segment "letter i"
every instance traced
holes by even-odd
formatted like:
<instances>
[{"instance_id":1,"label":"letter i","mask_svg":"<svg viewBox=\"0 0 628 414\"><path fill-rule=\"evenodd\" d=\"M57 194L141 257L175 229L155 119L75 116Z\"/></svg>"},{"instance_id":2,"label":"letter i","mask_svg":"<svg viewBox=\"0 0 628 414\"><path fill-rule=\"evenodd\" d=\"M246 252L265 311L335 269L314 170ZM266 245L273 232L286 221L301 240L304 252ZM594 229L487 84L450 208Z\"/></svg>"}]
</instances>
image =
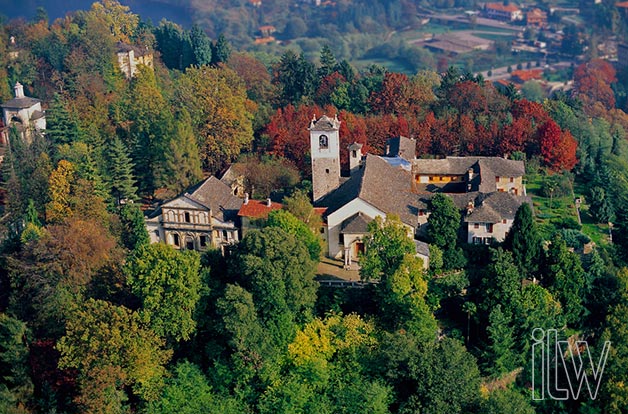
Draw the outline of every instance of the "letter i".
<instances>
[{"instance_id":1,"label":"letter i","mask_svg":"<svg viewBox=\"0 0 628 414\"><path fill-rule=\"evenodd\" d=\"M532 332L532 338L534 342L532 345L532 399L537 401L544 400L545 396L546 364L546 353L544 341L545 333L543 329L539 328L535 328ZM537 357L537 356L540 352L540 362Z\"/></svg>"}]
</instances>

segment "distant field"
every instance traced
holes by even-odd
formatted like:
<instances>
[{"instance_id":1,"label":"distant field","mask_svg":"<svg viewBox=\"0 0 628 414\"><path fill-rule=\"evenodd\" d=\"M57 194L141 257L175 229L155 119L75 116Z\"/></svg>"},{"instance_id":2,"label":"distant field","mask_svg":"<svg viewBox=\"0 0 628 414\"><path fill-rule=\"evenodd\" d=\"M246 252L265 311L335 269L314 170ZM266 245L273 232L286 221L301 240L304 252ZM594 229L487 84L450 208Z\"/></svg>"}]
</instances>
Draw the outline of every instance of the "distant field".
<instances>
[{"instance_id":1,"label":"distant field","mask_svg":"<svg viewBox=\"0 0 628 414\"><path fill-rule=\"evenodd\" d=\"M351 62L358 70L363 70L374 64L382 66L386 68L390 71L397 72L401 72L410 74L413 73L412 68L406 65L402 62L397 60L393 60L380 58L372 58L370 59L358 59Z\"/></svg>"}]
</instances>

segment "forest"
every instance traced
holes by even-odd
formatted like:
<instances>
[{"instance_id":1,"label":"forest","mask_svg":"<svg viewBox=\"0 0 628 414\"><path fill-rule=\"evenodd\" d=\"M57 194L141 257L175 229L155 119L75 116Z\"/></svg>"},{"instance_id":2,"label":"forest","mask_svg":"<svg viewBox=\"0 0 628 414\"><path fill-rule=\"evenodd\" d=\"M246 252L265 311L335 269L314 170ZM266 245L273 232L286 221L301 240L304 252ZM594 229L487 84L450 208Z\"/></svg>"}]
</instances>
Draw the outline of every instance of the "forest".
<instances>
[{"instance_id":1,"label":"forest","mask_svg":"<svg viewBox=\"0 0 628 414\"><path fill-rule=\"evenodd\" d=\"M3 149L0 267L0 413L9 413L431 413L628 413L628 172L627 121L623 100L615 93L621 74L606 60L593 59L574 67L574 89L534 101L525 99L513 85L499 87L453 67L444 72L396 73L374 65L360 72L324 46L316 63L290 49L268 63L238 49L223 36L165 21L153 26L114 0L107 0L52 22L41 12L34 19L5 21L0 25L0 101L10 101L16 81L24 85L27 96L41 99L46 110L47 130L25 142L16 128L6 128L10 144ZM347 170L347 145L362 142L371 154L383 154L387 138L402 135L416 139L418 157L485 155L524 160L533 205L523 204L505 241L491 246L468 245L458 235L461 213L446 195L433 196L429 221L430 265L425 269L397 216L372 221L359 276L369 283L360 289L320 288L315 275L323 251L310 196L309 121L324 114L339 116L343 170ZM245 184L252 198L280 200L285 208L271 214L261 230L249 232L226 257L211 249L202 253L149 243L143 209L176 195L210 175L219 175L235 161L246 166ZM588 342L595 361L606 340L612 345L597 398L533 400L533 329L556 329L562 340ZM116 53L122 43L154 54L153 67L140 65L131 80L119 68ZM575 219L574 194L582 196L582 223Z\"/></svg>"}]
</instances>

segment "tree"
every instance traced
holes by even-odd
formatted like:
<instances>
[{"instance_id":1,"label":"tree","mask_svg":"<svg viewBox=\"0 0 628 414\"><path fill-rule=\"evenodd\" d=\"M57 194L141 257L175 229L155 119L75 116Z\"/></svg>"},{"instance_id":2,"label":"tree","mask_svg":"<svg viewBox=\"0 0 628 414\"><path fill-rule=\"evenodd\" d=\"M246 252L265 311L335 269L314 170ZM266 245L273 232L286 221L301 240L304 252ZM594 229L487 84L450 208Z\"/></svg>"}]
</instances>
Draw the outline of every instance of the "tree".
<instances>
[{"instance_id":1,"label":"tree","mask_svg":"<svg viewBox=\"0 0 628 414\"><path fill-rule=\"evenodd\" d=\"M336 71L338 65L335 57L329 45L325 44L322 48L320 54L320 66L318 69L318 78L321 79L326 77L330 75Z\"/></svg>"},{"instance_id":2,"label":"tree","mask_svg":"<svg viewBox=\"0 0 628 414\"><path fill-rule=\"evenodd\" d=\"M200 259L197 253L193 251L186 251L180 252L167 245L161 243L140 245L131 257L125 267L125 271L132 291L142 301L142 307L139 313L142 318L147 321L154 332L160 336L172 341L188 340L195 329L196 323L193 317L197 303L200 298L201 283L200 274Z\"/></svg>"},{"instance_id":3,"label":"tree","mask_svg":"<svg viewBox=\"0 0 628 414\"><path fill-rule=\"evenodd\" d=\"M487 370L493 376L498 377L512 371L518 366L520 361L515 348L515 333L512 325L512 316L504 313L500 304L491 310L488 320L489 324L487 330L490 342L486 349L486 353L484 359L490 364Z\"/></svg>"},{"instance_id":4,"label":"tree","mask_svg":"<svg viewBox=\"0 0 628 414\"><path fill-rule=\"evenodd\" d=\"M408 236L408 231L397 216L389 215L384 222L383 218L377 217L369 224L367 229L369 234L365 241L365 251L364 255L361 259L360 275L363 280L375 280L384 281L399 269L406 255L415 253L415 247L413 242Z\"/></svg>"},{"instance_id":5,"label":"tree","mask_svg":"<svg viewBox=\"0 0 628 414\"><path fill-rule=\"evenodd\" d=\"M536 226L530 205L524 202L517 210L512 226L506 237L504 244L505 248L511 250L514 261L522 274L530 276L534 275L538 268L538 264L541 258L541 239Z\"/></svg>"},{"instance_id":6,"label":"tree","mask_svg":"<svg viewBox=\"0 0 628 414\"><path fill-rule=\"evenodd\" d=\"M116 41L120 41L128 43L133 36L139 21L139 16L129 12L130 8L121 4L116 0L103 0L99 2L92 3L91 13L98 18L102 20Z\"/></svg>"},{"instance_id":7,"label":"tree","mask_svg":"<svg viewBox=\"0 0 628 414\"><path fill-rule=\"evenodd\" d=\"M595 186L590 189L588 201L589 207L589 212L593 218L598 223L608 223L614 216L614 208L604 188L599 186Z\"/></svg>"},{"instance_id":8,"label":"tree","mask_svg":"<svg viewBox=\"0 0 628 414\"><path fill-rule=\"evenodd\" d=\"M557 234L552 239L547 252L547 256L544 263L544 279L549 289L562 304L566 321L571 324L578 325L582 323L581 317L585 311L583 303L586 294L585 287L585 276L579 257L574 253L569 251L564 240Z\"/></svg>"},{"instance_id":9,"label":"tree","mask_svg":"<svg viewBox=\"0 0 628 414\"><path fill-rule=\"evenodd\" d=\"M303 55L298 56L291 50L287 50L281 57L280 61L273 69L274 76L273 83L278 86L280 91L279 95L280 105L283 106L290 104L297 105L305 101L313 95L316 75L316 70L313 64L305 59Z\"/></svg>"},{"instance_id":10,"label":"tree","mask_svg":"<svg viewBox=\"0 0 628 414\"><path fill-rule=\"evenodd\" d=\"M435 194L430 201L430 207L431 213L428 219L429 226L427 236L430 243L435 245L443 250L445 250L456 244L458 229L460 225L461 216L459 211L450 197L442 194Z\"/></svg>"},{"instance_id":11,"label":"tree","mask_svg":"<svg viewBox=\"0 0 628 414\"><path fill-rule=\"evenodd\" d=\"M56 145L73 143L80 139L80 129L77 121L71 113L67 110L65 99L59 94L55 94L49 108L46 112L46 136Z\"/></svg>"},{"instance_id":12,"label":"tree","mask_svg":"<svg viewBox=\"0 0 628 414\"><path fill-rule=\"evenodd\" d=\"M499 414L508 412L514 414L534 414L535 412L534 408L530 405L528 397L523 395L515 389L509 387L504 389L498 389L491 391L487 399L481 404L481 412L485 414Z\"/></svg>"},{"instance_id":13,"label":"tree","mask_svg":"<svg viewBox=\"0 0 628 414\"><path fill-rule=\"evenodd\" d=\"M538 129L539 143L542 157L545 164L555 171L570 170L574 167L577 161L576 154L577 143L569 131L562 132L557 124L553 120L549 120Z\"/></svg>"},{"instance_id":14,"label":"tree","mask_svg":"<svg viewBox=\"0 0 628 414\"><path fill-rule=\"evenodd\" d=\"M266 225L269 227L275 227L280 228L289 234L293 235L296 239L301 241L305 245L309 252L311 260L317 263L320 259L321 249L321 241L317 234L303 222L286 210L277 210L269 213Z\"/></svg>"},{"instance_id":15,"label":"tree","mask_svg":"<svg viewBox=\"0 0 628 414\"><path fill-rule=\"evenodd\" d=\"M156 399L166 372L164 366L171 356L171 352L163 349L164 342L153 332L144 326L138 313L121 306L117 306L105 301L90 299L73 310L66 326L66 335L59 341L57 348L61 353L59 368L76 368L80 375L79 380L83 394L99 381L106 381L100 386L109 392L98 395L91 395L94 399L82 398L82 403L89 412L106 412L103 408L112 403L111 399L120 401L124 386L131 386L134 393L144 400L149 401Z\"/></svg>"},{"instance_id":16,"label":"tree","mask_svg":"<svg viewBox=\"0 0 628 414\"><path fill-rule=\"evenodd\" d=\"M120 210L120 218L122 226L122 234L121 236L123 245L128 249L132 251L138 249L140 246L149 244L150 240L146 227L143 213L139 207L135 204L124 204Z\"/></svg>"},{"instance_id":17,"label":"tree","mask_svg":"<svg viewBox=\"0 0 628 414\"><path fill-rule=\"evenodd\" d=\"M224 34L220 34L215 42L212 46L212 59L211 61L212 65L216 65L220 63L226 63L229 59L231 52L231 47L225 37Z\"/></svg>"},{"instance_id":18,"label":"tree","mask_svg":"<svg viewBox=\"0 0 628 414\"><path fill-rule=\"evenodd\" d=\"M55 170L51 173L49 182L50 200L46 207L46 221L52 223L59 223L72 216L72 213L70 205L70 199L71 185L74 180L74 168L72 164L65 160L61 160Z\"/></svg>"},{"instance_id":19,"label":"tree","mask_svg":"<svg viewBox=\"0 0 628 414\"><path fill-rule=\"evenodd\" d=\"M464 267L466 260L460 248L456 247L458 235L458 230L460 226L461 214L450 197L443 194L435 194L430 201L430 209L431 213L428 219L428 225L427 234L428 242L437 246L443 251L443 260L445 269L459 268Z\"/></svg>"},{"instance_id":20,"label":"tree","mask_svg":"<svg viewBox=\"0 0 628 414\"><path fill-rule=\"evenodd\" d=\"M177 194L201 180L203 176L202 173L201 164L197 142L192 128L190 116L184 111L179 120L176 121L175 129L175 133L171 139L169 148L166 154L166 172L163 178L163 184Z\"/></svg>"},{"instance_id":21,"label":"tree","mask_svg":"<svg viewBox=\"0 0 628 414\"><path fill-rule=\"evenodd\" d=\"M183 414L196 414L202 412L212 412L215 410L214 403L214 396L212 395L211 388L199 367L192 363L185 361L176 365L173 378L167 379L163 388L160 399L150 402L147 408L146 412L156 414L165 414L175 412Z\"/></svg>"},{"instance_id":22,"label":"tree","mask_svg":"<svg viewBox=\"0 0 628 414\"><path fill-rule=\"evenodd\" d=\"M6 410L7 413L20 413L19 407L25 407L32 396L33 390L33 384L30 377L29 372L28 356L29 352L28 343L30 339L30 332L25 323L0 312L0 400L6 399L6 406L0 401L0 410ZM11 406L8 404L12 402Z\"/></svg>"},{"instance_id":23,"label":"tree","mask_svg":"<svg viewBox=\"0 0 628 414\"><path fill-rule=\"evenodd\" d=\"M200 66L212 63L212 45L211 41L205 32L196 24L194 24L190 32L190 38L195 64Z\"/></svg>"},{"instance_id":24,"label":"tree","mask_svg":"<svg viewBox=\"0 0 628 414\"><path fill-rule=\"evenodd\" d=\"M203 167L211 171L218 171L227 163L234 161L241 151L250 147L253 137L251 112L254 108L254 104L247 99L245 89L242 82L233 71L225 67L215 68L205 66L188 68L185 73L178 80L175 96L178 103L187 110L190 115L194 132L197 137Z\"/></svg>"},{"instance_id":25,"label":"tree","mask_svg":"<svg viewBox=\"0 0 628 414\"><path fill-rule=\"evenodd\" d=\"M512 254L499 248L491 250L491 261L487 269L486 276L482 281L482 298L481 307L487 315L498 305L502 304L504 314L513 314L516 310L517 303L520 302L522 282L523 277L514 262Z\"/></svg>"},{"instance_id":26,"label":"tree","mask_svg":"<svg viewBox=\"0 0 628 414\"><path fill-rule=\"evenodd\" d=\"M284 198L283 203L285 209L304 223L314 232L318 232L322 225L322 219L320 214L316 212L310 201L310 198L306 192L302 190L296 190L293 194Z\"/></svg>"},{"instance_id":27,"label":"tree","mask_svg":"<svg viewBox=\"0 0 628 414\"><path fill-rule=\"evenodd\" d=\"M109 156L111 187L112 194L119 205L124 201L136 199L136 192L135 181L132 170L133 166L126 147L118 137L114 137L112 142L110 156Z\"/></svg>"}]
</instances>

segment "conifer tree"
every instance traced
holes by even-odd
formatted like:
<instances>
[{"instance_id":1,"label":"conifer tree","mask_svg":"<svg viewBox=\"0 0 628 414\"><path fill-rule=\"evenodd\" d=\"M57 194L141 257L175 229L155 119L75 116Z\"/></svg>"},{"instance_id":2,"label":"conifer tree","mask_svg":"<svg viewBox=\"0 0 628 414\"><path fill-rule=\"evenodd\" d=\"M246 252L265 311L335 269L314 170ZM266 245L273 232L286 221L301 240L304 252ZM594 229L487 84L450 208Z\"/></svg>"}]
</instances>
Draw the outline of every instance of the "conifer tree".
<instances>
[{"instance_id":1,"label":"conifer tree","mask_svg":"<svg viewBox=\"0 0 628 414\"><path fill-rule=\"evenodd\" d=\"M320 57L320 66L318 70L318 74L319 80L331 74L336 70L337 66L337 62L335 57L330 47L326 43L321 50Z\"/></svg>"},{"instance_id":2,"label":"conifer tree","mask_svg":"<svg viewBox=\"0 0 628 414\"><path fill-rule=\"evenodd\" d=\"M55 94L52 102L49 108L46 112L46 135L52 143L57 145L73 143L80 139L80 132L78 122L66 108L65 105L65 101L60 94Z\"/></svg>"},{"instance_id":3,"label":"conifer tree","mask_svg":"<svg viewBox=\"0 0 628 414\"><path fill-rule=\"evenodd\" d=\"M225 63L228 61L231 54L231 47L223 34L220 34L218 38L214 44L212 48L211 61L212 65L216 65L220 63Z\"/></svg>"},{"instance_id":4,"label":"conifer tree","mask_svg":"<svg viewBox=\"0 0 628 414\"><path fill-rule=\"evenodd\" d=\"M119 205L122 200L132 200L136 199L136 191L135 180L132 172L133 166L127 149L119 138L115 137L112 141L110 156L110 170L111 188L112 194Z\"/></svg>"},{"instance_id":5,"label":"conifer tree","mask_svg":"<svg viewBox=\"0 0 628 414\"><path fill-rule=\"evenodd\" d=\"M195 64L200 65L209 65L212 61L212 45L211 41L205 32L196 24L194 24L190 32L190 38L194 59Z\"/></svg>"},{"instance_id":6,"label":"conifer tree","mask_svg":"<svg viewBox=\"0 0 628 414\"><path fill-rule=\"evenodd\" d=\"M524 275L533 276L538 269L538 263L541 257L541 239L536 227L529 203L523 203L516 212L513 224L504 242L506 248L512 251L514 260L519 269Z\"/></svg>"},{"instance_id":7,"label":"conifer tree","mask_svg":"<svg viewBox=\"0 0 628 414\"><path fill-rule=\"evenodd\" d=\"M199 155L198 145L192 129L190 118L188 112L184 110L176 124L176 132L172 140L170 141L169 150L166 155L166 171L162 184L177 193L194 184L199 181L202 177L201 161Z\"/></svg>"}]
</instances>

